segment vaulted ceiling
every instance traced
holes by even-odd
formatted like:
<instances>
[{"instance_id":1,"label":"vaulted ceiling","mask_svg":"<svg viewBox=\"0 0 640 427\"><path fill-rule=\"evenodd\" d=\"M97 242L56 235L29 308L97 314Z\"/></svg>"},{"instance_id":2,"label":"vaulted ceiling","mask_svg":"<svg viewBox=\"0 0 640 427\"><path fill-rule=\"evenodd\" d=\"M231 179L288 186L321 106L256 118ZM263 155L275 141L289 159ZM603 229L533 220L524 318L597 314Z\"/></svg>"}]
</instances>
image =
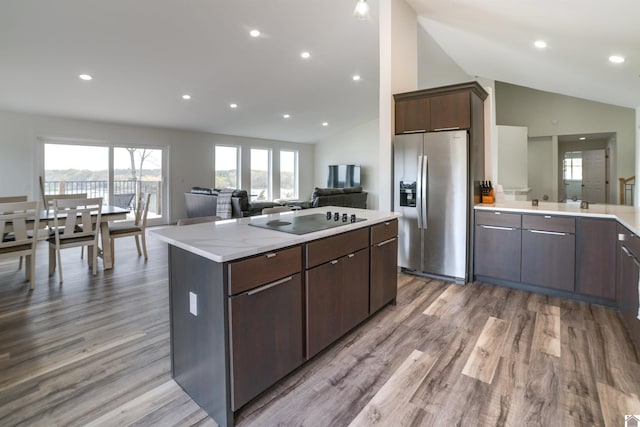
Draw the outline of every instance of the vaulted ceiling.
<instances>
[{"instance_id":1,"label":"vaulted ceiling","mask_svg":"<svg viewBox=\"0 0 640 427\"><path fill-rule=\"evenodd\" d=\"M185 0L181 1L161 0L4 0L0 5L0 109L4 110L176 128L299 142L314 142L378 117L378 0L370 0L373 18L363 22L351 16L356 0ZM636 22L640 14L640 2L633 0L520 0L406 0L419 13L419 22L467 74L629 107L640 107L640 33ZM626 57L624 64L612 64L606 59L614 53ZM536 39L544 39L549 47L542 51L531 47ZM84 72L94 78L84 82L77 77ZM260 37L250 37L249 30L260 29ZM306 60L299 55L306 50L311 55ZM181 98L185 93L192 96L188 101Z\"/></svg>"}]
</instances>

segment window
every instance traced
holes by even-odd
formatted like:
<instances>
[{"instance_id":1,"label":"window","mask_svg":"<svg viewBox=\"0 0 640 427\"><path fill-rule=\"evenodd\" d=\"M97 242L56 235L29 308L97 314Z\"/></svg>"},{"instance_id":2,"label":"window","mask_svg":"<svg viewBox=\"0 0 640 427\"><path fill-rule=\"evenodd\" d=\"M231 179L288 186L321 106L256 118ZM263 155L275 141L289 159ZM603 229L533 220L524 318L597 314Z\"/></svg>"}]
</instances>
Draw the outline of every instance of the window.
<instances>
[{"instance_id":1,"label":"window","mask_svg":"<svg viewBox=\"0 0 640 427\"><path fill-rule=\"evenodd\" d=\"M88 197L103 197L109 193L109 147L78 145L56 144L45 143L44 148L44 194L71 194L86 193ZM107 198L105 204L109 203Z\"/></svg>"},{"instance_id":2,"label":"window","mask_svg":"<svg viewBox=\"0 0 640 427\"><path fill-rule=\"evenodd\" d=\"M266 149L251 149L251 169L250 171L251 187L250 191L252 200L271 200L270 189L271 185L270 160L270 150Z\"/></svg>"},{"instance_id":3,"label":"window","mask_svg":"<svg viewBox=\"0 0 640 427\"><path fill-rule=\"evenodd\" d=\"M162 150L150 148L120 147L114 147L113 188L113 205L133 210L137 201L136 195L142 193L151 193L148 215L149 219L155 218L161 215L160 206L162 187Z\"/></svg>"},{"instance_id":4,"label":"window","mask_svg":"<svg viewBox=\"0 0 640 427\"><path fill-rule=\"evenodd\" d=\"M239 157L239 148L231 146L223 146L215 145L215 169L214 188L240 188L240 183L238 179L239 175L238 171Z\"/></svg>"},{"instance_id":5,"label":"window","mask_svg":"<svg viewBox=\"0 0 640 427\"><path fill-rule=\"evenodd\" d=\"M163 149L148 147L118 147L107 145L91 145L56 143L44 142L44 171L43 194L71 194L86 193L88 197L102 197L104 205L113 205L129 209L128 219L133 220L138 195L142 192L151 194L148 220L152 223L161 223L163 218L162 202L164 189L162 180L163 172Z\"/></svg>"},{"instance_id":6,"label":"window","mask_svg":"<svg viewBox=\"0 0 640 427\"><path fill-rule=\"evenodd\" d=\"M280 199L297 199L298 195L298 153L295 151L280 151Z\"/></svg>"},{"instance_id":7,"label":"window","mask_svg":"<svg viewBox=\"0 0 640 427\"><path fill-rule=\"evenodd\" d=\"M578 181L582 180L582 152L566 152L564 156L563 163L563 172L564 180Z\"/></svg>"}]
</instances>

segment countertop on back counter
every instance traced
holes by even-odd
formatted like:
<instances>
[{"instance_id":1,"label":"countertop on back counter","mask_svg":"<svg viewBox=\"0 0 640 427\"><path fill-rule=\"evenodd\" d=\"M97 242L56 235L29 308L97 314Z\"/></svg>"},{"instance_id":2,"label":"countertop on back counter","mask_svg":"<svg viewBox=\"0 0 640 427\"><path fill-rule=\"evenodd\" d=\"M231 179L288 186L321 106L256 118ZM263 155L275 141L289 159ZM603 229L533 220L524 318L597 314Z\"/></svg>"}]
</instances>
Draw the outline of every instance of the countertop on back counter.
<instances>
[{"instance_id":1,"label":"countertop on back counter","mask_svg":"<svg viewBox=\"0 0 640 427\"><path fill-rule=\"evenodd\" d=\"M636 234L640 234L640 208L632 206L603 204L589 204L588 209L581 209L579 202L570 202L566 203L552 202L539 202L538 206L532 206L532 201L506 201L490 204L479 204L473 207L477 210L482 210L529 213L537 214L579 216L598 218L615 219Z\"/></svg>"},{"instance_id":2,"label":"countertop on back counter","mask_svg":"<svg viewBox=\"0 0 640 427\"><path fill-rule=\"evenodd\" d=\"M401 215L397 213L363 209L328 206L320 208L307 209L276 214L225 220L209 223L196 224L180 227L172 226L153 229L149 231L165 242L216 262L225 262L282 248L334 235L396 219ZM339 226L299 235L252 226L248 226L252 222L263 222L267 218L285 221L292 218L315 214L325 214L330 211L334 214L338 212L342 222L342 214L346 213L349 217L353 214L365 220L356 222L346 222Z\"/></svg>"}]
</instances>

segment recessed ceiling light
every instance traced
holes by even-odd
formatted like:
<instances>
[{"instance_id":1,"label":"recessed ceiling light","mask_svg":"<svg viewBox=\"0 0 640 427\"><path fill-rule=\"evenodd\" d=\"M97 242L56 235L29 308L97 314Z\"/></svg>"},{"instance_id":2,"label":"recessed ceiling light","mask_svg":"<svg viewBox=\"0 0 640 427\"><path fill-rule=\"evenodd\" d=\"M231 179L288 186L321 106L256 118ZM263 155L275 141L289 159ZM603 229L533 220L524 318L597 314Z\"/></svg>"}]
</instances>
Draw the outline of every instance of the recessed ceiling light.
<instances>
[{"instance_id":1,"label":"recessed ceiling light","mask_svg":"<svg viewBox=\"0 0 640 427\"><path fill-rule=\"evenodd\" d=\"M327 122L323 122L322 125L324 127L326 127L330 124Z\"/></svg>"},{"instance_id":2,"label":"recessed ceiling light","mask_svg":"<svg viewBox=\"0 0 640 427\"><path fill-rule=\"evenodd\" d=\"M78 77L83 80L85 81L89 81L93 79L93 77L91 75L87 74L80 74Z\"/></svg>"},{"instance_id":3,"label":"recessed ceiling light","mask_svg":"<svg viewBox=\"0 0 640 427\"><path fill-rule=\"evenodd\" d=\"M615 55L613 55L609 57L609 61L613 63L618 63L616 64L623 63L625 60L625 58L621 56Z\"/></svg>"},{"instance_id":4,"label":"recessed ceiling light","mask_svg":"<svg viewBox=\"0 0 640 427\"><path fill-rule=\"evenodd\" d=\"M261 33L260 32L259 30L255 29L253 30L251 30L249 34L251 35L249 36L256 38L254 37L259 37Z\"/></svg>"},{"instance_id":5,"label":"recessed ceiling light","mask_svg":"<svg viewBox=\"0 0 640 427\"><path fill-rule=\"evenodd\" d=\"M191 95L187 94L183 94L182 97L183 100L189 100L191 99Z\"/></svg>"},{"instance_id":6,"label":"recessed ceiling light","mask_svg":"<svg viewBox=\"0 0 640 427\"><path fill-rule=\"evenodd\" d=\"M361 78L361 76L356 74L357 75L353 75L352 77L353 81L359 81Z\"/></svg>"},{"instance_id":7,"label":"recessed ceiling light","mask_svg":"<svg viewBox=\"0 0 640 427\"><path fill-rule=\"evenodd\" d=\"M534 42L534 46L539 49L544 49L547 47L547 43L545 41L541 40L538 40Z\"/></svg>"},{"instance_id":8,"label":"recessed ceiling light","mask_svg":"<svg viewBox=\"0 0 640 427\"><path fill-rule=\"evenodd\" d=\"M579 140L583 141L581 140L586 140L586 137L579 137Z\"/></svg>"},{"instance_id":9,"label":"recessed ceiling light","mask_svg":"<svg viewBox=\"0 0 640 427\"><path fill-rule=\"evenodd\" d=\"M283 118L287 119L291 117L290 114L283 114Z\"/></svg>"},{"instance_id":10,"label":"recessed ceiling light","mask_svg":"<svg viewBox=\"0 0 640 427\"><path fill-rule=\"evenodd\" d=\"M310 58L310 53L305 51L306 52L302 52L300 56L304 59L306 59Z\"/></svg>"},{"instance_id":11,"label":"recessed ceiling light","mask_svg":"<svg viewBox=\"0 0 640 427\"><path fill-rule=\"evenodd\" d=\"M233 109L237 108L239 106L235 103L231 103L230 105L229 103L229 107Z\"/></svg>"}]
</instances>

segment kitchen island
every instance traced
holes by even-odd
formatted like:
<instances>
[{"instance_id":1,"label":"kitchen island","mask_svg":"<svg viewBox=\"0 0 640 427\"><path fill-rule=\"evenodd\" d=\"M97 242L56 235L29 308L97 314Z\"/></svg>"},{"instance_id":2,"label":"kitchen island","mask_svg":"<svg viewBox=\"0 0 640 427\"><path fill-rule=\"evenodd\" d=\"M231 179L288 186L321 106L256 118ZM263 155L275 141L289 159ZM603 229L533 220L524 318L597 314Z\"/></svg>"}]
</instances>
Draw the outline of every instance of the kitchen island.
<instances>
[{"instance_id":1,"label":"kitchen island","mask_svg":"<svg viewBox=\"0 0 640 427\"><path fill-rule=\"evenodd\" d=\"M640 209L630 206L596 204L582 210L580 203L562 203L540 202L536 207L529 201L509 201L489 205L483 204L475 206L475 219L474 278L480 281L611 306L619 309L623 320L636 346L640 350Z\"/></svg>"},{"instance_id":2,"label":"kitchen island","mask_svg":"<svg viewBox=\"0 0 640 427\"><path fill-rule=\"evenodd\" d=\"M278 214L159 229L152 232L169 244L169 270L172 374L177 383L221 426L234 425L234 412L387 304L395 301L397 286L397 213L338 207L325 207Z\"/></svg>"}]
</instances>

